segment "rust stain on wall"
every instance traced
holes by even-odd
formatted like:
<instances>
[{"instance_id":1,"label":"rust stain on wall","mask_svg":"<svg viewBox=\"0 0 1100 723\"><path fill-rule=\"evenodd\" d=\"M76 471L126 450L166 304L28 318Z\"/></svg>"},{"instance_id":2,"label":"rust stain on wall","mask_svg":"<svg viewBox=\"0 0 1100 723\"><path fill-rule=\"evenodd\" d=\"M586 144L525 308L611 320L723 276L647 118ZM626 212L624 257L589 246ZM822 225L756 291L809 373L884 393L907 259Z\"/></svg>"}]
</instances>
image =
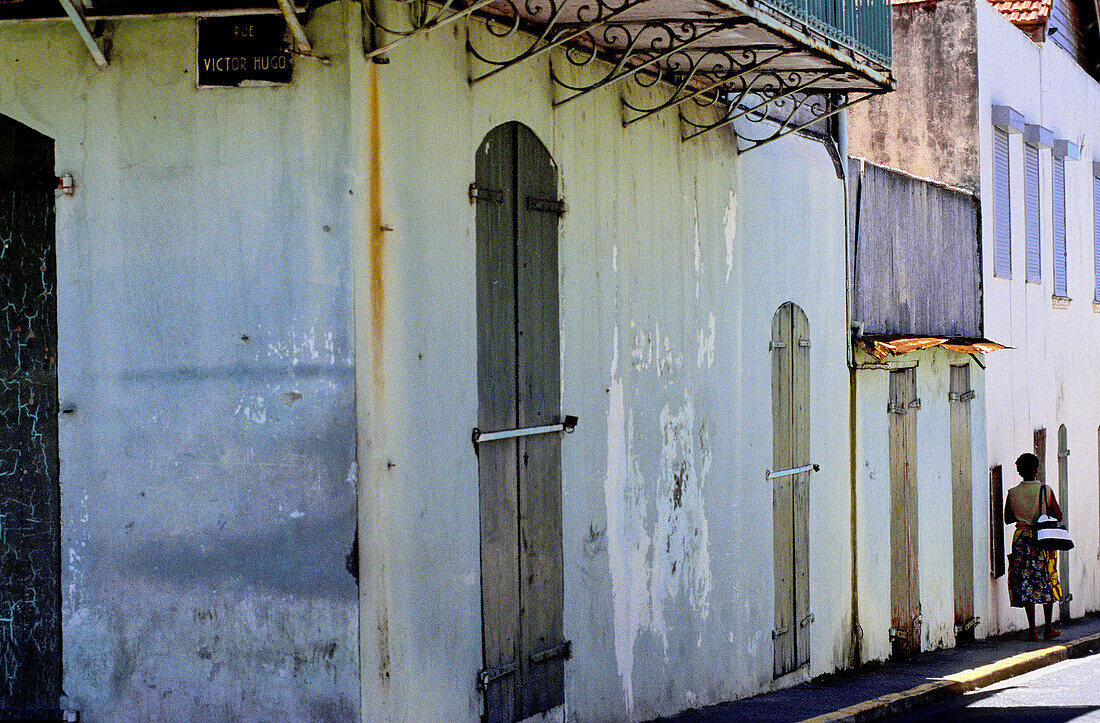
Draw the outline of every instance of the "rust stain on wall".
<instances>
[{"instance_id":1,"label":"rust stain on wall","mask_svg":"<svg viewBox=\"0 0 1100 723\"><path fill-rule=\"evenodd\" d=\"M384 384L383 368L385 317L385 293L384 274L385 252L385 231L382 223L380 136L380 115L377 67L370 63L369 74L369 99L370 105L369 138L370 149L369 174L370 188L369 219L371 234L369 247L371 303L371 334L373 350L372 376L376 393L381 394Z\"/></svg>"}]
</instances>

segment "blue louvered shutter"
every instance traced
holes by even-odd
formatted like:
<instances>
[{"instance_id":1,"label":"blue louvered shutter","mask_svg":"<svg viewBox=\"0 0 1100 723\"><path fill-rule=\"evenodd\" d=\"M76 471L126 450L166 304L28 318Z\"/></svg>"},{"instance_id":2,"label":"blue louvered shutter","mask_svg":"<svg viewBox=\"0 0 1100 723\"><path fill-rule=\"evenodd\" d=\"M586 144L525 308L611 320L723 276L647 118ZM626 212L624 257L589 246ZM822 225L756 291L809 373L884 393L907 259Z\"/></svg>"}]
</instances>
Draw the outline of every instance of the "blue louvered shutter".
<instances>
[{"instance_id":1,"label":"blue louvered shutter","mask_svg":"<svg viewBox=\"0 0 1100 723\"><path fill-rule=\"evenodd\" d=\"M1026 281L1036 283L1041 282L1041 260L1040 227L1039 154L1038 147L1030 144L1024 144L1025 195L1026 264Z\"/></svg>"},{"instance_id":2,"label":"blue louvered shutter","mask_svg":"<svg viewBox=\"0 0 1100 723\"><path fill-rule=\"evenodd\" d=\"M1100 302L1100 176L1094 179L1094 260L1095 286L1094 299Z\"/></svg>"},{"instance_id":3,"label":"blue louvered shutter","mask_svg":"<svg viewBox=\"0 0 1100 723\"><path fill-rule=\"evenodd\" d=\"M1052 176L1053 204L1053 275L1054 297L1068 298L1067 283L1066 250L1066 215L1065 192L1065 163L1063 158L1055 157L1053 161Z\"/></svg>"},{"instance_id":4,"label":"blue louvered shutter","mask_svg":"<svg viewBox=\"0 0 1100 723\"><path fill-rule=\"evenodd\" d=\"M1011 199L1010 184L1009 141L1008 132L995 128L993 145L994 195L993 203L994 219L994 276L1011 279ZM1100 259L1097 266L1100 268Z\"/></svg>"}]
</instances>

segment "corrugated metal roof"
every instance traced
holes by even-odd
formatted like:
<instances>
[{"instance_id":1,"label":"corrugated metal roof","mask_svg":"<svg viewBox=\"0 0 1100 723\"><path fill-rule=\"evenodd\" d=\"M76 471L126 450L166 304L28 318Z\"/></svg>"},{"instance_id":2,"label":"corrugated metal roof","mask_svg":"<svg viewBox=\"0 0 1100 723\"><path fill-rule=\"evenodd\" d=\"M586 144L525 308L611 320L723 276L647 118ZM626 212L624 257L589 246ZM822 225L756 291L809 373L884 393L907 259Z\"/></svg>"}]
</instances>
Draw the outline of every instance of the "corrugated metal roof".
<instances>
[{"instance_id":1,"label":"corrugated metal roof","mask_svg":"<svg viewBox=\"0 0 1100 723\"><path fill-rule=\"evenodd\" d=\"M949 350L961 353L987 353L998 350L1010 348L984 338L962 337L930 337L887 335L864 335L854 338L855 345L878 361L882 361L891 355L898 356L908 353L941 346Z\"/></svg>"}]
</instances>

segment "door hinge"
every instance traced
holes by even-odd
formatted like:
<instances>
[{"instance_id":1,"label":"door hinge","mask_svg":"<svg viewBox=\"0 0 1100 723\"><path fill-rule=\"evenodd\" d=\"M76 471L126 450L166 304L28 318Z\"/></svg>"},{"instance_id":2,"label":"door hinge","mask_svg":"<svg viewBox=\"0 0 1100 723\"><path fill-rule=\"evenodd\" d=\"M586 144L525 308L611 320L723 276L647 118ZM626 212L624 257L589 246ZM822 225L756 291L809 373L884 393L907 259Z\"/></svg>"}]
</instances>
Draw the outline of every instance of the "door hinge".
<instances>
[{"instance_id":1,"label":"door hinge","mask_svg":"<svg viewBox=\"0 0 1100 723\"><path fill-rule=\"evenodd\" d=\"M811 341L808 339L802 339L797 342L799 347L807 348L811 348Z\"/></svg>"},{"instance_id":2,"label":"door hinge","mask_svg":"<svg viewBox=\"0 0 1100 723\"><path fill-rule=\"evenodd\" d=\"M470 184L469 191L469 198L471 204L482 201L500 204L504 203L504 194L502 190L489 188L480 186L475 182Z\"/></svg>"},{"instance_id":3,"label":"door hinge","mask_svg":"<svg viewBox=\"0 0 1100 723\"><path fill-rule=\"evenodd\" d=\"M980 623L980 617L972 617L961 625L955 625L955 631L956 635L974 628Z\"/></svg>"},{"instance_id":4,"label":"door hinge","mask_svg":"<svg viewBox=\"0 0 1100 723\"><path fill-rule=\"evenodd\" d=\"M530 655L529 662L533 665L560 658L571 659L571 641L567 641L542 651L537 652Z\"/></svg>"},{"instance_id":5,"label":"door hinge","mask_svg":"<svg viewBox=\"0 0 1100 723\"><path fill-rule=\"evenodd\" d=\"M560 217L564 215L568 209L567 205L563 200L545 199L529 196L527 198L527 209L532 211L553 213Z\"/></svg>"},{"instance_id":6,"label":"door hinge","mask_svg":"<svg viewBox=\"0 0 1100 723\"><path fill-rule=\"evenodd\" d=\"M782 341L773 341L775 340L769 342L769 352L778 349L783 349L787 347L786 343Z\"/></svg>"},{"instance_id":7,"label":"door hinge","mask_svg":"<svg viewBox=\"0 0 1100 723\"><path fill-rule=\"evenodd\" d=\"M907 631L891 627L889 630L889 642L893 642L896 640L905 640L909 637Z\"/></svg>"},{"instance_id":8,"label":"door hinge","mask_svg":"<svg viewBox=\"0 0 1100 723\"><path fill-rule=\"evenodd\" d=\"M478 672L477 677L477 688L484 692L492 682L499 679L516 673L518 669L518 663L514 661L503 666L493 669L483 669Z\"/></svg>"},{"instance_id":9,"label":"door hinge","mask_svg":"<svg viewBox=\"0 0 1100 723\"><path fill-rule=\"evenodd\" d=\"M772 632L772 636L773 640L777 639L779 636L784 635L790 632L789 626L775 629Z\"/></svg>"},{"instance_id":10,"label":"door hinge","mask_svg":"<svg viewBox=\"0 0 1100 723\"><path fill-rule=\"evenodd\" d=\"M814 617L813 613L811 613L800 621L799 628L803 628L810 624L814 623Z\"/></svg>"},{"instance_id":11,"label":"door hinge","mask_svg":"<svg viewBox=\"0 0 1100 723\"><path fill-rule=\"evenodd\" d=\"M976 398L976 392L973 390L969 390L963 393L949 393L948 397L950 401L966 402Z\"/></svg>"},{"instance_id":12,"label":"door hinge","mask_svg":"<svg viewBox=\"0 0 1100 723\"><path fill-rule=\"evenodd\" d=\"M887 412L902 415L906 414L910 409L915 410L919 410L921 407L921 399L917 398L907 404L903 403L889 403Z\"/></svg>"}]
</instances>

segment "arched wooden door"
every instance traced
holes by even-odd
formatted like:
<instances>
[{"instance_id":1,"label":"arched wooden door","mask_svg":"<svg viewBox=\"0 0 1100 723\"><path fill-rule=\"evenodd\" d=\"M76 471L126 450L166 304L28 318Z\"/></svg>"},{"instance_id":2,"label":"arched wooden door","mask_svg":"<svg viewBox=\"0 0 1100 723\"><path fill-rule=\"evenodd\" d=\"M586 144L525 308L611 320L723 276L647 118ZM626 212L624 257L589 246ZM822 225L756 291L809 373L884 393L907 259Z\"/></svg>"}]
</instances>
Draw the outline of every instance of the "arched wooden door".
<instances>
[{"instance_id":1,"label":"arched wooden door","mask_svg":"<svg viewBox=\"0 0 1100 723\"><path fill-rule=\"evenodd\" d=\"M557 199L557 169L548 151L531 130L514 121L491 130L476 154L476 184L471 195L477 202L478 427L483 430L507 430L551 425L560 421L558 224L561 206ZM488 723L520 720L564 702L564 661L570 650L563 636L563 585L561 535L561 439L559 434L540 434L480 443L479 467L484 668L480 676Z\"/></svg>"},{"instance_id":2,"label":"arched wooden door","mask_svg":"<svg viewBox=\"0 0 1100 723\"><path fill-rule=\"evenodd\" d=\"M1058 501L1063 514L1063 522L1072 530L1069 520L1070 514L1068 459L1070 452L1068 446L1068 434L1066 426L1062 424L1058 429ZM1069 569L1070 551L1060 551L1058 557L1059 580L1063 595L1060 605L1060 618L1062 622L1068 622L1071 616L1070 567Z\"/></svg>"},{"instance_id":3,"label":"arched wooden door","mask_svg":"<svg viewBox=\"0 0 1100 723\"><path fill-rule=\"evenodd\" d=\"M809 569L809 470L784 475L785 471L807 467L810 463L810 408L809 363L810 341L807 318L802 309L791 301L780 306L773 317L771 335L773 435L773 467L779 474L773 475L773 534L775 614L773 676L779 677L808 664L810 650Z\"/></svg>"},{"instance_id":4,"label":"arched wooden door","mask_svg":"<svg viewBox=\"0 0 1100 723\"><path fill-rule=\"evenodd\" d=\"M0 339L0 595L0 719L32 718L36 715L57 715L61 685L60 636L60 506L57 418L56 321L54 230L54 157L53 140L0 115L0 317L4 332Z\"/></svg>"}]
</instances>

